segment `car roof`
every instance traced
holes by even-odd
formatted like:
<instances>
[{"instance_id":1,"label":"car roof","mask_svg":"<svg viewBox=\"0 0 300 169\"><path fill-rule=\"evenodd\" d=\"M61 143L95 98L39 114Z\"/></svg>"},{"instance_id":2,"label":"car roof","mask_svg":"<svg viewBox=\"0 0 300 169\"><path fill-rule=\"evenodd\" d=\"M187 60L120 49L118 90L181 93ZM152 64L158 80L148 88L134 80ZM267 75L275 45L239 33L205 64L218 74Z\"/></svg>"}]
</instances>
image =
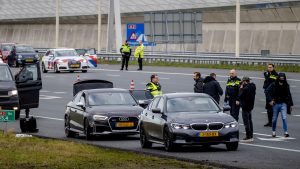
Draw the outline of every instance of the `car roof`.
<instances>
[{"instance_id":1,"label":"car roof","mask_svg":"<svg viewBox=\"0 0 300 169\"><path fill-rule=\"evenodd\" d=\"M88 93L103 93L108 92L123 93L129 93L129 90L128 89L114 88L105 88L101 89L95 89L83 90L83 92Z\"/></svg>"},{"instance_id":2,"label":"car roof","mask_svg":"<svg viewBox=\"0 0 300 169\"><path fill-rule=\"evenodd\" d=\"M31 45L25 44L17 44L14 46L28 46L33 47Z\"/></svg>"},{"instance_id":3,"label":"car roof","mask_svg":"<svg viewBox=\"0 0 300 169\"><path fill-rule=\"evenodd\" d=\"M172 93L162 95L169 99L171 98L175 98L190 97L194 97L196 96L206 98L210 98L210 96L204 93L189 93L185 92L187 93Z\"/></svg>"},{"instance_id":4,"label":"car roof","mask_svg":"<svg viewBox=\"0 0 300 169\"><path fill-rule=\"evenodd\" d=\"M76 50L73 48L54 48L52 49L48 49L51 50L57 51L68 50Z\"/></svg>"}]
</instances>

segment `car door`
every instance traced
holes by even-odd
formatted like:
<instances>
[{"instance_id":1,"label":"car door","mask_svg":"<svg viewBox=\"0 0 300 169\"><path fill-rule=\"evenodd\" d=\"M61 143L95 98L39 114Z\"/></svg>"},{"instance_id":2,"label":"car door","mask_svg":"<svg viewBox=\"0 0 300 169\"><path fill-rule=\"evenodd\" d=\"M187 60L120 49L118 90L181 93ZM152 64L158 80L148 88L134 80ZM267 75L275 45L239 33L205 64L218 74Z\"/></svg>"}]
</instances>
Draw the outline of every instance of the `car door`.
<instances>
[{"instance_id":1,"label":"car door","mask_svg":"<svg viewBox=\"0 0 300 169\"><path fill-rule=\"evenodd\" d=\"M82 93L79 98L74 105L73 109L72 110L72 118L74 125L74 127L75 129L83 131L84 127L84 121L85 105L86 105L85 102L85 95L86 94ZM78 106L79 103L82 103L80 104L84 106L82 106Z\"/></svg>"},{"instance_id":2,"label":"car door","mask_svg":"<svg viewBox=\"0 0 300 169\"><path fill-rule=\"evenodd\" d=\"M155 135L155 128L154 115L155 115L152 111L152 109L156 108L158 103L160 99L160 97L155 97L153 101L150 109L147 113L148 114L145 114L147 121L146 128L147 126L146 130L149 131L146 133L148 133L150 137L155 138L156 138Z\"/></svg>"},{"instance_id":3,"label":"car door","mask_svg":"<svg viewBox=\"0 0 300 169\"><path fill-rule=\"evenodd\" d=\"M79 101L82 95L82 94L81 90L80 92L75 95L77 96L74 96L74 100L73 98L72 102L69 103L67 108L69 112L70 126L71 128L79 130L77 129L81 129L80 128L79 124L75 121L77 116L78 115L74 113L77 113L76 105Z\"/></svg>"},{"instance_id":4,"label":"car door","mask_svg":"<svg viewBox=\"0 0 300 169\"><path fill-rule=\"evenodd\" d=\"M162 96L158 103L156 107L156 108L160 109L162 113L153 113L152 116L152 125L153 133L154 137L160 140L164 139L163 138L163 130L165 121L164 118L164 113L163 115L165 104L165 100Z\"/></svg>"},{"instance_id":5,"label":"car door","mask_svg":"<svg viewBox=\"0 0 300 169\"><path fill-rule=\"evenodd\" d=\"M37 108L39 105L39 92L41 88L42 90L42 82L40 69L40 65L39 63L35 63L33 64L28 64L24 65L20 71L20 72L15 75L16 84L19 96L20 109L26 109Z\"/></svg>"}]
</instances>

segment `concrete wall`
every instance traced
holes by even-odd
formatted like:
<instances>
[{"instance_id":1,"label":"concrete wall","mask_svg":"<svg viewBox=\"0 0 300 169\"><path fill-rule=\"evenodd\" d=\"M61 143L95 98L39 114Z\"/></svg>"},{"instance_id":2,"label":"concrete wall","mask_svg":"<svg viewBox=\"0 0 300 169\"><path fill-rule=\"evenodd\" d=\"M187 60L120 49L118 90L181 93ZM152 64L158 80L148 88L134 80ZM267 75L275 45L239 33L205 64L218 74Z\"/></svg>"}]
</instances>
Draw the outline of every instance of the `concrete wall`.
<instances>
[{"instance_id":1,"label":"concrete wall","mask_svg":"<svg viewBox=\"0 0 300 169\"><path fill-rule=\"evenodd\" d=\"M300 43L300 7L294 7L292 8L269 9L259 10L243 10L241 16L242 20L241 27L241 53L259 53L263 49L269 49L272 54L300 54L300 47L298 47ZM234 52L235 44L235 25L234 21L235 15L234 11L209 11L205 10L203 17L203 44L175 44L177 45L167 44L158 45L155 47L148 47L147 50L162 51L187 51L210 52ZM19 24L16 23L12 24L0 24L0 42L13 42L30 44L38 48L49 48L54 46L55 30L55 25L51 24ZM72 24L63 23L60 28L60 46L64 47L85 48L97 47L97 24L90 23ZM106 22L102 26L102 49L106 48L107 31ZM131 17L124 17L123 23L130 22L140 22L143 20L140 16L133 19ZM122 25L123 41L125 38L125 24Z\"/></svg>"}]
</instances>

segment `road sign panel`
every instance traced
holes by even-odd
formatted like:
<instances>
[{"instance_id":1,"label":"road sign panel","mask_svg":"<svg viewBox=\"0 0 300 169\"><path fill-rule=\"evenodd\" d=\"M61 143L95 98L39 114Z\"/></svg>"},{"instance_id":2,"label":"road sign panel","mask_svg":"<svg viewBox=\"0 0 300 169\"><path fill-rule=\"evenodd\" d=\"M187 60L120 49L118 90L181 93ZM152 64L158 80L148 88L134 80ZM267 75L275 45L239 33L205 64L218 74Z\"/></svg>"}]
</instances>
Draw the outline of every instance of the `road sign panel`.
<instances>
[{"instance_id":1,"label":"road sign panel","mask_svg":"<svg viewBox=\"0 0 300 169\"><path fill-rule=\"evenodd\" d=\"M0 122L5 122L14 121L15 119L15 111L13 110L0 110Z\"/></svg>"},{"instance_id":2,"label":"road sign panel","mask_svg":"<svg viewBox=\"0 0 300 169\"><path fill-rule=\"evenodd\" d=\"M142 41L145 46L155 46L155 43L149 43L146 38L144 32L144 24L142 23L130 23L128 24L127 25L127 40L129 44L129 45L134 46L138 46L140 41Z\"/></svg>"}]
</instances>

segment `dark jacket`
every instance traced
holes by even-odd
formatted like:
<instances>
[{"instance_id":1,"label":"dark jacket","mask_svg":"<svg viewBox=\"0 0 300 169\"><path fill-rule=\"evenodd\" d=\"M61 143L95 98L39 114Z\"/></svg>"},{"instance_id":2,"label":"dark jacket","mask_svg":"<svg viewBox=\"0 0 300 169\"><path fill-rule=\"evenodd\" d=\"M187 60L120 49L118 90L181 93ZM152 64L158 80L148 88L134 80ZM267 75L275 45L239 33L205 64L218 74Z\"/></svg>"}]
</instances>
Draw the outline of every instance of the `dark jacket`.
<instances>
[{"instance_id":1,"label":"dark jacket","mask_svg":"<svg viewBox=\"0 0 300 169\"><path fill-rule=\"evenodd\" d=\"M242 110L248 111L252 111L254 107L256 91L256 85L253 83L247 83L249 84L245 85L244 86L239 92L238 101L240 101L240 104L242 108Z\"/></svg>"},{"instance_id":2,"label":"dark jacket","mask_svg":"<svg viewBox=\"0 0 300 169\"><path fill-rule=\"evenodd\" d=\"M219 82L216 81L213 77L209 76L207 76L204 80L203 92L209 95L216 101L217 101L218 104L220 100L220 96L224 95L223 94L223 90L220 86Z\"/></svg>"},{"instance_id":3,"label":"dark jacket","mask_svg":"<svg viewBox=\"0 0 300 169\"><path fill-rule=\"evenodd\" d=\"M225 98L225 102L227 102L229 100L233 101L237 99L239 91L239 87L240 87L239 85L241 81L241 79L237 77L232 77L234 78L229 78L226 85Z\"/></svg>"},{"instance_id":4,"label":"dark jacket","mask_svg":"<svg viewBox=\"0 0 300 169\"><path fill-rule=\"evenodd\" d=\"M194 88L194 92L197 93L203 93L203 78L198 78L200 79L195 80Z\"/></svg>"},{"instance_id":5,"label":"dark jacket","mask_svg":"<svg viewBox=\"0 0 300 169\"><path fill-rule=\"evenodd\" d=\"M274 82L275 82L278 76L278 74L274 69L273 71L269 73L270 72L265 71L264 74L265 81L264 82L263 89L265 89L265 90Z\"/></svg>"},{"instance_id":6,"label":"dark jacket","mask_svg":"<svg viewBox=\"0 0 300 169\"><path fill-rule=\"evenodd\" d=\"M277 80L274 82L267 88L265 93L266 93L267 102L270 103L268 102L274 101L276 105L277 104L285 103L289 106L293 106L293 101L292 96L290 92L290 88L288 83L286 81L281 87L279 84L278 80Z\"/></svg>"}]
</instances>

